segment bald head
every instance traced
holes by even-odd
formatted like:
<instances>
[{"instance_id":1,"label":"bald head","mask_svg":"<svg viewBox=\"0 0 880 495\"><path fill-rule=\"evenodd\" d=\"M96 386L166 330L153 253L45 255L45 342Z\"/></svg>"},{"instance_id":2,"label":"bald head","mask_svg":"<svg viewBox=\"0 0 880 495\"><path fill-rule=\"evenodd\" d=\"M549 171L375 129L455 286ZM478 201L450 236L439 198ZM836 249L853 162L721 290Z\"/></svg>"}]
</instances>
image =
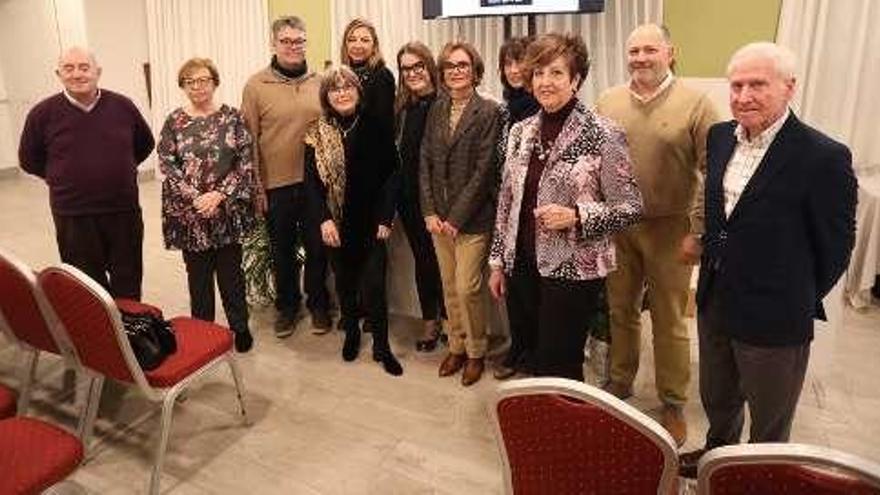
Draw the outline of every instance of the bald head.
<instances>
[{"instance_id":1,"label":"bald head","mask_svg":"<svg viewBox=\"0 0 880 495\"><path fill-rule=\"evenodd\" d=\"M674 49L670 41L668 31L664 28L656 24L643 24L632 31L627 41L627 61L632 83L632 89L640 94L649 95L655 92L670 71L673 64Z\"/></svg>"},{"instance_id":2,"label":"bald head","mask_svg":"<svg viewBox=\"0 0 880 495\"><path fill-rule=\"evenodd\" d=\"M59 58L56 74L70 96L84 104L90 104L97 95L97 84L101 74L101 69L98 65L94 55L87 49L80 47L71 47L63 52Z\"/></svg>"}]
</instances>

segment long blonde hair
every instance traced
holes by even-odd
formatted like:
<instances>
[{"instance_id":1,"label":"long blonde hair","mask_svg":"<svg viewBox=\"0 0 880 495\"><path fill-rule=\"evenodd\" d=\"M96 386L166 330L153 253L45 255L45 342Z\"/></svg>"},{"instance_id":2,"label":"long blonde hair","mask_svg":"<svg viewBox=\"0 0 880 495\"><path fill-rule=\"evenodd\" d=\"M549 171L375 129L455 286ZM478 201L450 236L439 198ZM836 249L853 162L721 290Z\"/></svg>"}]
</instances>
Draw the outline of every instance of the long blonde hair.
<instances>
[{"instance_id":1,"label":"long blonde hair","mask_svg":"<svg viewBox=\"0 0 880 495\"><path fill-rule=\"evenodd\" d=\"M351 66L352 62L348 54L347 45L347 39L351 32L359 28L366 28L373 39L373 52L368 58L366 62L367 66L371 69L384 64L384 60L381 53L379 41L374 25L365 19L361 18L354 18L349 22L344 30L340 50L340 60L343 65Z\"/></svg>"}]
</instances>

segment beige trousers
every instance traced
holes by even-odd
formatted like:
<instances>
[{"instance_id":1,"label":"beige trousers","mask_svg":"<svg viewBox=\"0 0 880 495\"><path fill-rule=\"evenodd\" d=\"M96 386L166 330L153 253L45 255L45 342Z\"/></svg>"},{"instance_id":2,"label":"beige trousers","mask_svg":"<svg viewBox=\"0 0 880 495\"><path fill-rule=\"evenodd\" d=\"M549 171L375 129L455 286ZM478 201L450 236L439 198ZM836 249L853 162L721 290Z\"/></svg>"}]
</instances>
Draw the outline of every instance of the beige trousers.
<instances>
[{"instance_id":1,"label":"beige trousers","mask_svg":"<svg viewBox=\"0 0 880 495\"><path fill-rule=\"evenodd\" d=\"M610 377L612 381L624 385L631 385L639 368L641 335L641 313L643 298L647 297L652 325L655 368L655 383L659 399L666 404L681 405L687 400L687 390L690 377L690 344L685 318L692 267L678 260L681 240L688 233L689 223L687 218L675 216L647 219L615 237L618 268L607 277L607 288L611 328L611 355Z\"/></svg>"},{"instance_id":2,"label":"beige trousers","mask_svg":"<svg viewBox=\"0 0 880 495\"><path fill-rule=\"evenodd\" d=\"M446 235L432 235L441 275L444 297L448 319L446 327L450 352L456 354L467 353L468 358L481 358L485 356L487 347L487 319L484 292L487 281L485 275L489 244L491 235L487 234L460 234L454 238Z\"/></svg>"}]
</instances>

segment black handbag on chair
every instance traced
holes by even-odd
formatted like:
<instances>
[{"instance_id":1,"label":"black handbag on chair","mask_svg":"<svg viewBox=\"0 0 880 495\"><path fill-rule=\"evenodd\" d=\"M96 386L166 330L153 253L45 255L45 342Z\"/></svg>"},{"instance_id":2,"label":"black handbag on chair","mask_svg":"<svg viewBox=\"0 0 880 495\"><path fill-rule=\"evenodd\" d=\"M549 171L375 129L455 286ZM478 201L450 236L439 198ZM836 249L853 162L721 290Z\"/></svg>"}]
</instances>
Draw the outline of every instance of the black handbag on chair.
<instances>
[{"instance_id":1,"label":"black handbag on chair","mask_svg":"<svg viewBox=\"0 0 880 495\"><path fill-rule=\"evenodd\" d=\"M161 318L149 313L131 313L124 311L120 311L122 321L132 349L137 360L142 369L146 371L152 370L160 366L167 356L176 352L177 348L176 338L171 327L170 323Z\"/></svg>"}]
</instances>

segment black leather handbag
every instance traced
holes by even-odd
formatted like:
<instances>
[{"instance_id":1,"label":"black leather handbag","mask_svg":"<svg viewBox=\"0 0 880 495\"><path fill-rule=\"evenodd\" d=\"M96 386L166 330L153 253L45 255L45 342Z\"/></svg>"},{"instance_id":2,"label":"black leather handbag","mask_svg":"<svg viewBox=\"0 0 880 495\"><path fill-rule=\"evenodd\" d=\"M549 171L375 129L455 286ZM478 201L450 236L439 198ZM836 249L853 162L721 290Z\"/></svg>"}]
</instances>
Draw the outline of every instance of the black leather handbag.
<instances>
[{"instance_id":1,"label":"black leather handbag","mask_svg":"<svg viewBox=\"0 0 880 495\"><path fill-rule=\"evenodd\" d=\"M120 311L124 328L135 356L142 369L146 371L153 370L160 366L167 356L176 352L177 348L176 338L169 322L157 316L147 313L132 313Z\"/></svg>"}]
</instances>

